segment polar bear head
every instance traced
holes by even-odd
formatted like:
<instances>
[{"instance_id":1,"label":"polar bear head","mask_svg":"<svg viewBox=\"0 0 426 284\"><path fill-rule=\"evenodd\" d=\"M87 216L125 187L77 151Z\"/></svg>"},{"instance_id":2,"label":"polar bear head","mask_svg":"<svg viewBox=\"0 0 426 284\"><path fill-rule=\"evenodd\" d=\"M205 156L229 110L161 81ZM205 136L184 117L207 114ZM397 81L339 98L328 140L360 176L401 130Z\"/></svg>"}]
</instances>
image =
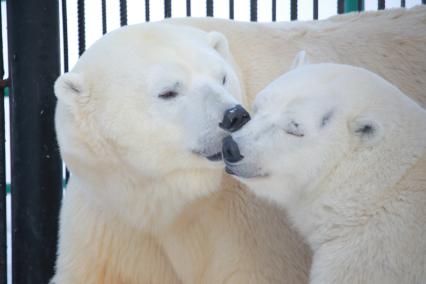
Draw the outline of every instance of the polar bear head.
<instances>
[{"instance_id":1,"label":"polar bear head","mask_svg":"<svg viewBox=\"0 0 426 284\"><path fill-rule=\"evenodd\" d=\"M226 170L248 184L257 194L291 206L298 200L317 197L328 190L350 187L356 188L381 187L396 181L425 149L426 114L423 109L382 78L364 69L351 66L331 64L315 64L300 66L278 78L257 95L253 105L254 117L241 130L234 133L224 141L223 154L226 161Z\"/></svg>"},{"instance_id":2,"label":"polar bear head","mask_svg":"<svg viewBox=\"0 0 426 284\"><path fill-rule=\"evenodd\" d=\"M85 52L71 72L63 75L56 81L55 90L58 101L56 116L56 128L62 155L73 175L90 178L89 172L101 173L105 176L119 170L128 174L144 178L159 178L175 172L219 169L221 164L208 161L216 159L221 151L222 140L227 132L218 126L227 110L241 103L242 91L234 68L225 37L217 32L208 33L188 27L177 27L166 24L147 23L123 28L106 35Z\"/></svg>"}]
</instances>

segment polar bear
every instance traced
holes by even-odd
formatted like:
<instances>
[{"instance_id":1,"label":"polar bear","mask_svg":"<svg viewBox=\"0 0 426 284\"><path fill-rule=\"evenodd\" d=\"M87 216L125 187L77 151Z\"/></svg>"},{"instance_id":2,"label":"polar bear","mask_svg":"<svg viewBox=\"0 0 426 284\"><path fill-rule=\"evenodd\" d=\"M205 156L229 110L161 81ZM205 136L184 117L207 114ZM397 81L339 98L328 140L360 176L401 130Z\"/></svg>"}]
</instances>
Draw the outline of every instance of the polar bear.
<instances>
[{"instance_id":1,"label":"polar bear","mask_svg":"<svg viewBox=\"0 0 426 284\"><path fill-rule=\"evenodd\" d=\"M426 283L426 111L405 95L396 87L374 73L358 67L328 63L300 66L278 78L260 92L253 105L254 116L243 128L224 140L223 152L227 172L236 176L258 195L277 202L287 210L291 221L313 250L313 260L310 276L310 283L381 283L385 284L410 283ZM300 64L306 60L297 60Z\"/></svg>"},{"instance_id":2,"label":"polar bear","mask_svg":"<svg viewBox=\"0 0 426 284\"><path fill-rule=\"evenodd\" d=\"M126 27L106 35L85 52L71 72L61 76L55 84L55 93L58 99L56 114L56 128L61 154L72 174L62 204L60 220L60 235L56 273L51 283L59 284L127 283L307 283L310 262L308 248L289 227L280 209L255 198L237 183L223 176L222 163L208 160L217 160L226 132L217 125L232 131L243 125L236 116L226 120L227 115L234 115L244 97L225 37L216 31L208 33L197 29L151 23Z\"/></svg>"},{"instance_id":3,"label":"polar bear","mask_svg":"<svg viewBox=\"0 0 426 284\"><path fill-rule=\"evenodd\" d=\"M170 23L189 25L208 31L219 31L227 37L231 51L240 70L248 101L251 105L257 93L276 78L291 68L294 55L300 50L305 50L313 63L332 62L360 66L376 73L394 84L422 106L426 108L426 55L426 5L421 5L408 9L394 9L345 14L318 21L300 21L267 23L237 22L223 19L205 18L181 18L165 20Z\"/></svg>"}]
</instances>

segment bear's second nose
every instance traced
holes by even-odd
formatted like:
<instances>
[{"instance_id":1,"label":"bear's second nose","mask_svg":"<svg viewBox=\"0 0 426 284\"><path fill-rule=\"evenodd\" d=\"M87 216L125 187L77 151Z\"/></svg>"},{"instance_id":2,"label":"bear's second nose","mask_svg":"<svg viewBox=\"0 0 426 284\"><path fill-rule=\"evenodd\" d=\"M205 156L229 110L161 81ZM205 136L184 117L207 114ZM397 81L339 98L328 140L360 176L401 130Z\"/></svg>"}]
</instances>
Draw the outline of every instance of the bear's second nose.
<instances>
[{"instance_id":1,"label":"bear's second nose","mask_svg":"<svg viewBox=\"0 0 426 284\"><path fill-rule=\"evenodd\" d=\"M222 152L223 158L226 162L235 163L240 161L244 158L240 153L238 145L233 139L231 136L228 136L223 139Z\"/></svg>"},{"instance_id":2,"label":"bear's second nose","mask_svg":"<svg viewBox=\"0 0 426 284\"><path fill-rule=\"evenodd\" d=\"M230 132L234 132L241 128L242 126L250 120L250 116L248 112L240 105L236 105L236 106L225 111L222 122L218 124L220 125L218 126L225 130Z\"/></svg>"}]
</instances>

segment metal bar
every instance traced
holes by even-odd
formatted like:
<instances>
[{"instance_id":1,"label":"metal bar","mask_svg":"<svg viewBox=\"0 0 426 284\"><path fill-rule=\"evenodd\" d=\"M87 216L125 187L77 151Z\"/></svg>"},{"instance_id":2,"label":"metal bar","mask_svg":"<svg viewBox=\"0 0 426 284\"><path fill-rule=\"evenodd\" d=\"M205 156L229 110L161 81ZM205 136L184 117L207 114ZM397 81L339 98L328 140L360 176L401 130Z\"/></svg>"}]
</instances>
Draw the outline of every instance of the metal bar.
<instances>
[{"instance_id":1,"label":"metal bar","mask_svg":"<svg viewBox=\"0 0 426 284\"><path fill-rule=\"evenodd\" d=\"M63 39L63 46L64 66L64 72L68 72L69 66L69 62L68 43L68 38L67 19L67 7L66 0L62 0L62 19Z\"/></svg>"},{"instance_id":2,"label":"metal bar","mask_svg":"<svg viewBox=\"0 0 426 284\"><path fill-rule=\"evenodd\" d=\"M79 55L81 56L85 50L85 9L84 0L78 0L77 6L78 22L78 37L79 51Z\"/></svg>"},{"instance_id":3,"label":"metal bar","mask_svg":"<svg viewBox=\"0 0 426 284\"><path fill-rule=\"evenodd\" d=\"M53 90L53 85L60 72L59 0L28 0L24 1L8 0L7 6L9 56L11 84L10 109L11 119L12 218L12 252L13 284L30 283L48 283L53 274L57 248L58 221L62 188L62 166L54 128L54 110L56 102Z\"/></svg>"},{"instance_id":4,"label":"metal bar","mask_svg":"<svg viewBox=\"0 0 426 284\"><path fill-rule=\"evenodd\" d=\"M276 21L276 6L277 8L276 4L276 0L272 0L272 21Z\"/></svg>"},{"instance_id":5,"label":"metal bar","mask_svg":"<svg viewBox=\"0 0 426 284\"><path fill-rule=\"evenodd\" d=\"M191 0L187 0L186 3L186 16L189 17L191 16Z\"/></svg>"},{"instance_id":6,"label":"metal bar","mask_svg":"<svg viewBox=\"0 0 426 284\"><path fill-rule=\"evenodd\" d=\"M357 10L360 12L364 10L364 0L357 0Z\"/></svg>"},{"instance_id":7,"label":"metal bar","mask_svg":"<svg viewBox=\"0 0 426 284\"><path fill-rule=\"evenodd\" d=\"M209 17L213 17L214 13L213 0L206 0L206 15Z\"/></svg>"},{"instance_id":8,"label":"metal bar","mask_svg":"<svg viewBox=\"0 0 426 284\"><path fill-rule=\"evenodd\" d=\"M150 2L149 0L145 0L145 21L148 22L150 21Z\"/></svg>"},{"instance_id":9,"label":"metal bar","mask_svg":"<svg viewBox=\"0 0 426 284\"><path fill-rule=\"evenodd\" d=\"M68 39L67 18L67 7L66 0L62 0L62 18L63 38L63 57L64 55L63 64L63 68L64 66L63 72L68 72L69 68L69 62L68 43ZM65 170L65 182L67 185L70 175L70 174L67 168Z\"/></svg>"},{"instance_id":10,"label":"metal bar","mask_svg":"<svg viewBox=\"0 0 426 284\"><path fill-rule=\"evenodd\" d=\"M385 0L378 0L378 10L384 10L385 8Z\"/></svg>"},{"instance_id":11,"label":"metal bar","mask_svg":"<svg viewBox=\"0 0 426 284\"><path fill-rule=\"evenodd\" d=\"M172 15L171 4L171 0L164 0L164 17L167 18L171 17Z\"/></svg>"},{"instance_id":12,"label":"metal bar","mask_svg":"<svg viewBox=\"0 0 426 284\"><path fill-rule=\"evenodd\" d=\"M230 19L234 19L234 0L229 0L229 17Z\"/></svg>"},{"instance_id":13,"label":"metal bar","mask_svg":"<svg viewBox=\"0 0 426 284\"><path fill-rule=\"evenodd\" d=\"M339 14L343 14L344 12L344 0L338 0L337 3L337 13Z\"/></svg>"},{"instance_id":14,"label":"metal bar","mask_svg":"<svg viewBox=\"0 0 426 284\"><path fill-rule=\"evenodd\" d=\"M406 6L406 1L405 0L401 0L401 7L405 8Z\"/></svg>"},{"instance_id":15,"label":"metal bar","mask_svg":"<svg viewBox=\"0 0 426 284\"><path fill-rule=\"evenodd\" d=\"M106 5L106 0L102 0L101 4L102 8L101 6L102 12L102 33L105 34L107 33L107 22Z\"/></svg>"},{"instance_id":16,"label":"metal bar","mask_svg":"<svg viewBox=\"0 0 426 284\"><path fill-rule=\"evenodd\" d=\"M127 24L127 0L120 0L120 25L122 26L126 26Z\"/></svg>"},{"instance_id":17,"label":"metal bar","mask_svg":"<svg viewBox=\"0 0 426 284\"><path fill-rule=\"evenodd\" d=\"M4 74L3 48L2 33L2 15L1 2L0 5L0 78L2 83L4 83L0 88L0 157L0 284L7 284L7 231L6 196L7 192L6 185L6 175L5 152L5 135L4 92L4 87L6 87L6 81L3 80Z\"/></svg>"},{"instance_id":18,"label":"metal bar","mask_svg":"<svg viewBox=\"0 0 426 284\"><path fill-rule=\"evenodd\" d=\"M425 5L426 5L426 0L422 0L422 4Z\"/></svg>"},{"instance_id":19,"label":"metal bar","mask_svg":"<svg viewBox=\"0 0 426 284\"><path fill-rule=\"evenodd\" d=\"M290 5L290 13L291 11L290 17L292 21L295 20L297 20L297 0L291 0Z\"/></svg>"},{"instance_id":20,"label":"metal bar","mask_svg":"<svg viewBox=\"0 0 426 284\"><path fill-rule=\"evenodd\" d=\"M251 0L250 3L250 21L257 21L257 12L258 8L257 3L258 5L257 0Z\"/></svg>"},{"instance_id":21,"label":"metal bar","mask_svg":"<svg viewBox=\"0 0 426 284\"><path fill-rule=\"evenodd\" d=\"M318 5L318 0L314 0L313 3L313 18L314 20L318 20L318 10L319 12Z\"/></svg>"}]
</instances>

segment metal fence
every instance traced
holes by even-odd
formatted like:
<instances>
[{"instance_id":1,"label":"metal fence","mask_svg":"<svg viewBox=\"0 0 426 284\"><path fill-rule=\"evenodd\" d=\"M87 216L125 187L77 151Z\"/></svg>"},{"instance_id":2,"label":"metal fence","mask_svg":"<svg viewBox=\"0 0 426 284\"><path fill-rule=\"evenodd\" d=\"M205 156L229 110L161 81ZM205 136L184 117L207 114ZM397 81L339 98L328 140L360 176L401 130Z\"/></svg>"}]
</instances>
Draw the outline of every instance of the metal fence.
<instances>
[{"instance_id":1,"label":"metal fence","mask_svg":"<svg viewBox=\"0 0 426 284\"><path fill-rule=\"evenodd\" d=\"M59 0L7 0L7 17L10 78L4 79L3 56L0 52L0 141L5 141L4 91L6 87L10 87L11 153L12 231L12 257L13 283L47 283L53 274L53 270L56 253L58 228L58 217L63 186L63 171L54 131L54 115L55 99L52 85L61 72L60 59L61 51L63 55L62 71L67 72L69 67L67 5L67 0L61 0L61 12ZM5 144L0 142L0 284L7 284L6 199L6 183ZM85 35L85 0L77 0L78 32L78 49L80 56L86 48ZM363 10L364 0L337 0L336 7L338 14L350 11ZM118 6L121 26L127 25L127 0L120 0ZM101 0L102 18L102 32L107 33L107 0ZM250 21L258 21L258 1L250 0ZM298 20L298 0L290 0L290 20ZM172 0L164 0L164 18L173 17ZM205 0L206 16L214 17L214 0ZM272 0L271 21L277 21L277 0ZM145 17L140 20L150 21L150 0L145 0ZM234 12L239 8L234 6L234 0L229 0L229 19L234 19ZM318 19L319 0L313 0L313 19ZM191 17L191 0L186 0L186 15ZM63 50L60 50L60 17L62 17L62 28ZM377 9L386 9L385 0L377 0ZM405 7L405 0L401 0L400 7ZM3 50L2 37L0 33L0 46ZM426 0L422 0L421 4L426 4Z\"/></svg>"}]
</instances>

